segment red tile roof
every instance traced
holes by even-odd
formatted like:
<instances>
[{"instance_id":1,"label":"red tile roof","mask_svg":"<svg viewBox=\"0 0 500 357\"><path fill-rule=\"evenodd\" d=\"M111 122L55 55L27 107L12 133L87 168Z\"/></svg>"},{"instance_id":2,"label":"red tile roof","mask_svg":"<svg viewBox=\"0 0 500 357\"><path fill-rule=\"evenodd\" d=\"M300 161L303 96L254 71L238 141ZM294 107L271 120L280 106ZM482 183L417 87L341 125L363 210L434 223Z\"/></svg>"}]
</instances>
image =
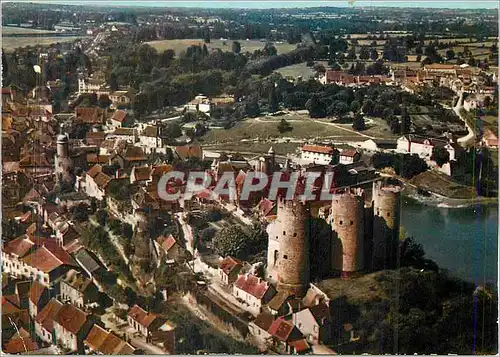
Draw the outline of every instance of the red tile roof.
<instances>
[{"instance_id":1,"label":"red tile roof","mask_svg":"<svg viewBox=\"0 0 500 357\"><path fill-rule=\"evenodd\" d=\"M5 244L3 249L4 253L11 255L17 255L18 257L22 257L26 255L35 244L29 237L25 234Z\"/></svg>"},{"instance_id":2,"label":"red tile roof","mask_svg":"<svg viewBox=\"0 0 500 357\"><path fill-rule=\"evenodd\" d=\"M343 156L349 157L353 157L358 154L357 150L355 149L344 149L341 154Z\"/></svg>"},{"instance_id":3,"label":"red tile roof","mask_svg":"<svg viewBox=\"0 0 500 357\"><path fill-rule=\"evenodd\" d=\"M92 328L84 341L84 343L88 345L91 349L95 351L99 351L102 344L107 337L109 333L109 332L105 330L105 329L98 325L94 325Z\"/></svg>"},{"instance_id":4,"label":"red tile roof","mask_svg":"<svg viewBox=\"0 0 500 357\"><path fill-rule=\"evenodd\" d=\"M291 341L290 344L295 350L295 352L299 353L308 351L311 348L308 343L305 339L298 339L300 340Z\"/></svg>"},{"instance_id":5,"label":"red tile roof","mask_svg":"<svg viewBox=\"0 0 500 357\"><path fill-rule=\"evenodd\" d=\"M103 120L103 111L101 108L87 107L78 107L75 112L76 114L76 119L79 120L83 121L84 123L93 124L102 124Z\"/></svg>"},{"instance_id":6,"label":"red tile roof","mask_svg":"<svg viewBox=\"0 0 500 357\"><path fill-rule=\"evenodd\" d=\"M128 314L132 319L136 321L141 325L147 328L149 327L158 316L156 314L147 312L137 305L135 305L129 310Z\"/></svg>"},{"instance_id":7,"label":"red tile roof","mask_svg":"<svg viewBox=\"0 0 500 357\"><path fill-rule=\"evenodd\" d=\"M87 153L87 162L90 164L96 163L97 164L107 164L109 161L110 155L102 155L89 153L88 155Z\"/></svg>"},{"instance_id":8,"label":"red tile roof","mask_svg":"<svg viewBox=\"0 0 500 357\"><path fill-rule=\"evenodd\" d=\"M323 325L327 319L328 320L330 317L330 311L328 305L324 303L320 303L320 304L310 307L309 309L311 313L319 325Z\"/></svg>"},{"instance_id":9,"label":"red tile roof","mask_svg":"<svg viewBox=\"0 0 500 357\"><path fill-rule=\"evenodd\" d=\"M164 240L162 244L163 249L168 252L177 242L175 238L171 234L165 239Z\"/></svg>"},{"instance_id":10,"label":"red tile roof","mask_svg":"<svg viewBox=\"0 0 500 357\"><path fill-rule=\"evenodd\" d=\"M123 123L125 119L126 119L128 114L126 111L122 110L116 110L111 119L118 122Z\"/></svg>"},{"instance_id":11,"label":"red tile roof","mask_svg":"<svg viewBox=\"0 0 500 357\"><path fill-rule=\"evenodd\" d=\"M102 166L97 164L95 165L87 171L87 175L93 178L95 178L101 171L102 173Z\"/></svg>"},{"instance_id":12,"label":"red tile roof","mask_svg":"<svg viewBox=\"0 0 500 357\"><path fill-rule=\"evenodd\" d=\"M63 306L64 305L53 297L47 304L37 315L35 321L41 325L46 330L52 333L54 329L54 322L56 317Z\"/></svg>"},{"instance_id":13,"label":"red tile roof","mask_svg":"<svg viewBox=\"0 0 500 357\"><path fill-rule=\"evenodd\" d=\"M4 351L9 354L21 354L27 352L35 351L39 349L37 343L33 341L29 335L25 338L19 337L11 339L5 346Z\"/></svg>"},{"instance_id":14,"label":"red tile roof","mask_svg":"<svg viewBox=\"0 0 500 357\"><path fill-rule=\"evenodd\" d=\"M234 257L228 256L221 261L219 265L219 268L227 275L231 274L232 271L239 267L240 269L242 266L242 262Z\"/></svg>"},{"instance_id":15,"label":"red tile roof","mask_svg":"<svg viewBox=\"0 0 500 357\"><path fill-rule=\"evenodd\" d=\"M262 299L271 286L268 282L250 274L245 274L243 275L239 275L238 278L234 284L234 286L242 290L259 299Z\"/></svg>"},{"instance_id":16,"label":"red tile roof","mask_svg":"<svg viewBox=\"0 0 500 357\"><path fill-rule=\"evenodd\" d=\"M76 266L72 258L64 249L59 246L54 242L47 241L33 253L23 258L22 261L27 264L43 272L48 273L52 271L61 265L65 265Z\"/></svg>"},{"instance_id":17,"label":"red tile roof","mask_svg":"<svg viewBox=\"0 0 500 357\"><path fill-rule=\"evenodd\" d=\"M306 151L319 153L326 154L332 154L334 150L332 147L305 144L302 148L302 151Z\"/></svg>"},{"instance_id":18,"label":"red tile roof","mask_svg":"<svg viewBox=\"0 0 500 357\"><path fill-rule=\"evenodd\" d=\"M78 333L87 320L87 314L73 305L68 303L61 307L54 321L56 322L67 330L74 334Z\"/></svg>"},{"instance_id":19,"label":"red tile roof","mask_svg":"<svg viewBox=\"0 0 500 357\"><path fill-rule=\"evenodd\" d=\"M16 300L11 298L13 297L11 296L2 295L2 315L7 315L19 312L22 310L17 306L18 304L13 303L11 300Z\"/></svg>"},{"instance_id":20,"label":"red tile roof","mask_svg":"<svg viewBox=\"0 0 500 357\"><path fill-rule=\"evenodd\" d=\"M266 331L268 331L274 320L274 316L268 313L264 312L260 314L259 314L253 322L256 325L260 328Z\"/></svg>"},{"instance_id":21,"label":"red tile roof","mask_svg":"<svg viewBox=\"0 0 500 357\"><path fill-rule=\"evenodd\" d=\"M30 289L30 301L36 305L38 305L39 302L41 298L45 291L47 291L47 287L36 280L32 282Z\"/></svg>"},{"instance_id":22,"label":"red tile roof","mask_svg":"<svg viewBox=\"0 0 500 357\"><path fill-rule=\"evenodd\" d=\"M273 336L284 342L288 342L294 338L292 338L296 333L292 334L296 328L292 322L288 320L285 320L282 316L273 322L267 331Z\"/></svg>"}]
</instances>

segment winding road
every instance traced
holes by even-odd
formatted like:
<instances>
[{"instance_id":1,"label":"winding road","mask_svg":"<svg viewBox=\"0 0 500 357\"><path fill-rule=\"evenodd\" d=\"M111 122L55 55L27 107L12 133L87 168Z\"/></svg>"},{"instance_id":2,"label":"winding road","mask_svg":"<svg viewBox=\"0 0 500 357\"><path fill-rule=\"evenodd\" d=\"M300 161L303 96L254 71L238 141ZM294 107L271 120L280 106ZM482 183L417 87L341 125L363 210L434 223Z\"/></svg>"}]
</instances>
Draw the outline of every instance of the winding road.
<instances>
[{"instance_id":1,"label":"winding road","mask_svg":"<svg viewBox=\"0 0 500 357\"><path fill-rule=\"evenodd\" d=\"M468 132L469 133L465 136L457 139L457 142L463 146L466 146L468 142L474 140L475 138L475 134L474 132L467 122L465 118L461 115L460 111L463 107L462 102L463 104L463 97L464 93L462 91L460 92L459 93L459 98L456 105L453 108L453 110L465 124L467 128Z\"/></svg>"}]
</instances>

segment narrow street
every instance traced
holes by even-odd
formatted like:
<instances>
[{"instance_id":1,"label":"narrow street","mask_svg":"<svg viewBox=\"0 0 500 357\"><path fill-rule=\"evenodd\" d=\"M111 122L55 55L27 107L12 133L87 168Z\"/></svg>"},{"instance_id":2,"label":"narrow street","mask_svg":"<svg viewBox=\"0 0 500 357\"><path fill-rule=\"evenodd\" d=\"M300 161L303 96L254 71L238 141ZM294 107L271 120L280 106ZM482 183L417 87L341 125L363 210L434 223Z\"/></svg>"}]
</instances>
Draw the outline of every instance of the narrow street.
<instances>
[{"instance_id":1,"label":"narrow street","mask_svg":"<svg viewBox=\"0 0 500 357\"><path fill-rule=\"evenodd\" d=\"M456 114L465 124L467 128L468 132L469 133L465 136L457 139L457 142L463 146L467 146L467 144L475 139L475 134L473 130L469 125L465 119L461 114L460 111L462 108L463 96L464 92L460 92L459 94L459 98L455 107L453 107L453 110Z\"/></svg>"}]
</instances>

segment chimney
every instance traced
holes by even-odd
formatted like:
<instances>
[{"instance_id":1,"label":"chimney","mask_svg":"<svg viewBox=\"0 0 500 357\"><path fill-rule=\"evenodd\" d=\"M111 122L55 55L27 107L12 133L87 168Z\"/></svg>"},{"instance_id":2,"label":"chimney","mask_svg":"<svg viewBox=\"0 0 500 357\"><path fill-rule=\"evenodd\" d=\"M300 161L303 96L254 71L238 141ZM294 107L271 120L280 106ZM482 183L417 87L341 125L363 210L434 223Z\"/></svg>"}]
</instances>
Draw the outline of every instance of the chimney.
<instances>
[{"instance_id":1,"label":"chimney","mask_svg":"<svg viewBox=\"0 0 500 357\"><path fill-rule=\"evenodd\" d=\"M115 174L115 178L117 179L120 178L121 174L121 169L117 169Z\"/></svg>"}]
</instances>

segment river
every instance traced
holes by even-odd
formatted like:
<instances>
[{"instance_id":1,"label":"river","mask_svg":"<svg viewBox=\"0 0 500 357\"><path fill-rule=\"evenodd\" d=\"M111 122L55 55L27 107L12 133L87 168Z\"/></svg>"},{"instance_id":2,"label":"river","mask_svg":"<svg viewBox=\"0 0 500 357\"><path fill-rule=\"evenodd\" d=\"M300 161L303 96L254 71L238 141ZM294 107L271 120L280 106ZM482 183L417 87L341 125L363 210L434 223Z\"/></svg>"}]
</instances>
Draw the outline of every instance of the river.
<instances>
[{"instance_id":1,"label":"river","mask_svg":"<svg viewBox=\"0 0 500 357\"><path fill-rule=\"evenodd\" d=\"M408 198L403 197L402 223L408 235L414 237L416 241L422 245L426 253L426 257L435 261L441 268L445 268L453 275L478 284L486 282L491 282L496 284L498 275L498 205L479 205L463 208L444 208L433 206L427 206Z\"/></svg>"}]
</instances>

